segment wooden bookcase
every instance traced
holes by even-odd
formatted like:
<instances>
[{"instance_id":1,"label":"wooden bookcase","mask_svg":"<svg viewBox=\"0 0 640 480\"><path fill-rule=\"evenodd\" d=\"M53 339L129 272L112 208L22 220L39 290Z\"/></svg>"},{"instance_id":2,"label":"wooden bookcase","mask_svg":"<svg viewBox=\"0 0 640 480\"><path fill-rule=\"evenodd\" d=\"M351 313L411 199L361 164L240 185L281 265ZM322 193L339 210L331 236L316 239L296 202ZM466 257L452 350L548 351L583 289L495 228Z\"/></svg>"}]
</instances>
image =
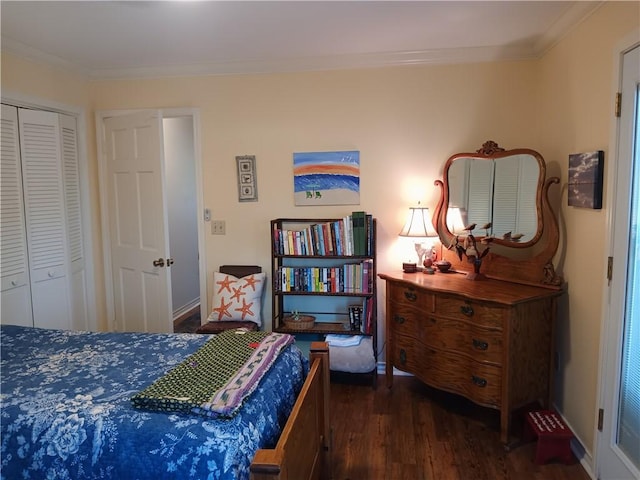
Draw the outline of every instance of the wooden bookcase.
<instances>
[{"instance_id":1,"label":"wooden bookcase","mask_svg":"<svg viewBox=\"0 0 640 480\"><path fill-rule=\"evenodd\" d=\"M314 218L310 219L282 218L271 220L272 250L272 331L294 334L298 343L323 339L328 334L363 335L372 337L374 356L377 362L377 353L376 220L369 214L363 218L364 225L360 235L364 235L360 249L355 244L345 225L352 220L350 215L344 218ZM316 317L313 327L303 329L292 327L290 323L285 324L284 319L295 312ZM362 307L361 328L351 326L349 309L358 306ZM320 242L320 235L325 243L323 248ZM375 378L375 369L370 373Z\"/></svg>"}]
</instances>

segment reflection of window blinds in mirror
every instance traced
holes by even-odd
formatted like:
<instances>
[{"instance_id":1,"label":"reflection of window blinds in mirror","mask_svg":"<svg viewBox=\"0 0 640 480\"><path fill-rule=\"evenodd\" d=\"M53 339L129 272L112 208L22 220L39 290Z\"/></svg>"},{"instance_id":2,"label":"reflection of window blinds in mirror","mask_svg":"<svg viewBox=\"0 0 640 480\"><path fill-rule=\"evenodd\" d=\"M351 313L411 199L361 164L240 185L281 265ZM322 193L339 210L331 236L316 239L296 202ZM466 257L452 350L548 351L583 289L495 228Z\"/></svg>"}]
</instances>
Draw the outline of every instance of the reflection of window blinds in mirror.
<instances>
[{"instance_id":1,"label":"reflection of window blinds in mirror","mask_svg":"<svg viewBox=\"0 0 640 480\"><path fill-rule=\"evenodd\" d=\"M476 223L478 228L484 224L490 221L491 216L493 187L494 163L490 161L475 161L470 163L469 178L474 180L469 182L469 186L467 210L467 220L469 224ZM485 232L475 231L477 235L484 235Z\"/></svg>"},{"instance_id":2,"label":"reflection of window blinds in mirror","mask_svg":"<svg viewBox=\"0 0 640 480\"><path fill-rule=\"evenodd\" d=\"M522 241L527 241L533 238L537 231L538 220L537 207L537 199L538 181L540 173L538 163L530 156L524 156L520 162L521 166L520 173L518 207L516 231L524 235Z\"/></svg>"},{"instance_id":3,"label":"reflection of window blinds in mirror","mask_svg":"<svg viewBox=\"0 0 640 480\"><path fill-rule=\"evenodd\" d=\"M500 159L496 160L496 175L494 198L493 233L498 238L502 238L505 233L510 232L516 235L516 219L518 207L518 202L513 200L518 197L518 190L520 166L520 162L514 157L510 157L503 161Z\"/></svg>"},{"instance_id":4,"label":"reflection of window blinds in mirror","mask_svg":"<svg viewBox=\"0 0 640 480\"><path fill-rule=\"evenodd\" d=\"M493 233L498 238L502 238L505 233L510 232L514 234L523 234L522 241L530 240L535 235L537 228L536 196L539 173L538 163L530 155L518 155L520 156L496 160L496 178L494 196Z\"/></svg>"}]
</instances>

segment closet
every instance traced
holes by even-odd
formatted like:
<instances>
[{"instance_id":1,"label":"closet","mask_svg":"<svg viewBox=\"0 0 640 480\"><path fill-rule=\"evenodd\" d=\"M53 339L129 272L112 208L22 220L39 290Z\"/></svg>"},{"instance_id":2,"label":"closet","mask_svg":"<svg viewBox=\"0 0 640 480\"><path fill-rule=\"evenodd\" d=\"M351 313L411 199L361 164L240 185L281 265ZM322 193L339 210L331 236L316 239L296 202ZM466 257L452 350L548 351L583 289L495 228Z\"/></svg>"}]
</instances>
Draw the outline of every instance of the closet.
<instances>
[{"instance_id":1,"label":"closet","mask_svg":"<svg viewBox=\"0 0 640 480\"><path fill-rule=\"evenodd\" d=\"M83 238L78 161L76 119L71 116L50 112L23 108L2 104L0 156L1 160L0 191L0 231L1 323L50 328L73 329L88 329L87 282Z\"/></svg>"}]
</instances>

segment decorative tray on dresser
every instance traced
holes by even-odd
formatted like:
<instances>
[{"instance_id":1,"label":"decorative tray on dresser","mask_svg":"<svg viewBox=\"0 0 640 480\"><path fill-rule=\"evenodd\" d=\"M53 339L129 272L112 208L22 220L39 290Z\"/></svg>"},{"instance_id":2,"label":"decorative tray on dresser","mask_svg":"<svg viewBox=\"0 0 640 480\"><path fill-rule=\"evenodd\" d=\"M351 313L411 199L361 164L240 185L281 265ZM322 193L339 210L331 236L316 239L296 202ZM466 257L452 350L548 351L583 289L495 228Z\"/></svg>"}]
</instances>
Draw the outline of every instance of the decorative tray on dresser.
<instances>
[{"instance_id":1,"label":"decorative tray on dresser","mask_svg":"<svg viewBox=\"0 0 640 480\"><path fill-rule=\"evenodd\" d=\"M388 388L392 386L394 368L411 373L430 386L461 395L480 405L501 410L501 441L507 444L511 412L534 401L548 407L552 392L553 338L556 300L563 291L516 284L499 280L468 281L463 274L454 273L427 275L420 273L383 273L379 275L386 283L386 380Z\"/></svg>"},{"instance_id":2,"label":"decorative tray on dresser","mask_svg":"<svg viewBox=\"0 0 640 480\"><path fill-rule=\"evenodd\" d=\"M477 404L500 410L500 439L508 447L511 417L514 411L536 402L548 408L552 401L554 342L554 329L558 298L567 291L562 277L556 274L553 262L559 243L559 227L548 197L551 185L560 183L557 177L546 178L546 162L538 152L528 149L505 150L492 141L486 141L477 152L454 154L445 163L442 179L434 183L441 188L441 196L433 217L433 223L443 247L440 257L450 262L451 272L430 274L394 272L379 275L386 283L386 382L392 387L394 368L411 373L430 386L464 396ZM462 217L457 227L454 213ZM477 225L481 234L473 233Z\"/></svg>"}]
</instances>

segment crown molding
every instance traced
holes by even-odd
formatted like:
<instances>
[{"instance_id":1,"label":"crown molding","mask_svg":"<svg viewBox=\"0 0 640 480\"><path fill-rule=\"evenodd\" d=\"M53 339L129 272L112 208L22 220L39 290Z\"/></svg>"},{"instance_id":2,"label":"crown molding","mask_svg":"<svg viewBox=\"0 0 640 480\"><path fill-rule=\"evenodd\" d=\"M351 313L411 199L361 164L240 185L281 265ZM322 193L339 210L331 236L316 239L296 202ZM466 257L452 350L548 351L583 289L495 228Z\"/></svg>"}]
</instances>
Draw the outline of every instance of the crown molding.
<instances>
[{"instance_id":1,"label":"crown molding","mask_svg":"<svg viewBox=\"0 0 640 480\"><path fill-rule=\"evenodd\" d=\"M542 56L560 41L570 32L595 12L599 8L606 3L606 0L601 1L593 1L575 2L544 34L534 45L534 50L537 52L538 56Z\"/></svg>"},{"instance_id":2,"label":"crown molding","mask_svg":"<svg viewBox=\"0 0 640 480\"><path fill-rule=\"evenodd\" d=\"M29 46L19 41L3 36L1 43L1 50L15 56L38 63L42 63L59 69L86 77L90 77L90 73L89 69L84 68L75 63L54 55L43 52L40 50Z\"/></svg>"},{"instance_id":3,"label":"crown molding","mask_svg":"<svg viewBox=\"0 0 640 480\"><path fill-rule=\"evenodd\" d=\"M230 62L216 62L184 65L162 66L147 66L118 69L100 69L91 71L89 75L93 80L127 78L169 77L184 76L225 75L264 74L356 69L414 65L429 65L531 59L537 56L529 50L518 47L476 47L472 48L441 49L403 52L292 58Z\"/></svg>"}]
</instances>

